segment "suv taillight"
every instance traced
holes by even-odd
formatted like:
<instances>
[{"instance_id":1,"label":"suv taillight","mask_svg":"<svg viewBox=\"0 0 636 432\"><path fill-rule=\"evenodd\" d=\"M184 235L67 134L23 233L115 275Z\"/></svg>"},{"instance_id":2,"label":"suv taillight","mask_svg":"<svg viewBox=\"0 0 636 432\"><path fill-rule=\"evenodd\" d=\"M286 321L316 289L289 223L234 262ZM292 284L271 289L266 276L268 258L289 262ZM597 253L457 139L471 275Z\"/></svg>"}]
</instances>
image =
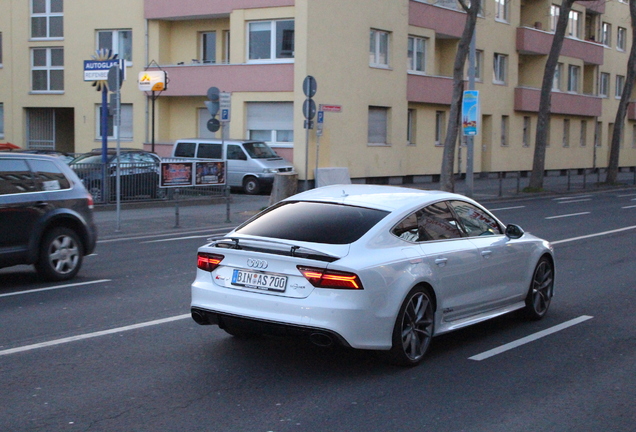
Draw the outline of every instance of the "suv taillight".
<instances>
[{"instance_id":1,"label":"suv taillight","mask_svg":"<svg viewBox=\"0 0 636 432\"><path fill-rule=\"evenodd\" d=\"M362 290L363 287L359 278L356 274L352 273L311 267L297 266L298 269L302 274L314 287L321 288L349 289Z\"/></svg>"},{"instance_id":2,"label":"suv taillight","mask_svg":"<svg viewBox=\"0 0 636 432\"><path fill-rule=\"evenodd\" d=\"M199 252L197 258L197 267L202 270L210 272L219 266L220 262L224 259L224 255L205 253L203 252Z\"/></svg>"}]
</instances>

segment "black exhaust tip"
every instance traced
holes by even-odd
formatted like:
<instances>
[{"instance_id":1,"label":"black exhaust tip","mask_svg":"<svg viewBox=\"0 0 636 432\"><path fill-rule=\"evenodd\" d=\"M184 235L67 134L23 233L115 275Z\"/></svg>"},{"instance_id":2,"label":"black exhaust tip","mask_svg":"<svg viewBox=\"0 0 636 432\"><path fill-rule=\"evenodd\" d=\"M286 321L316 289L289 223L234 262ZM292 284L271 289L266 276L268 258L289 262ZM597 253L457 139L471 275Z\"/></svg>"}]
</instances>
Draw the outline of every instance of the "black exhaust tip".
<instances>
[{"instance_id":1,"label":"black exhaust tip","mask_svg":"<svg viewBox=\"0 0 636 432\"><path fill-rule=\"evenodd\" d=\"M202 325L209 325L211 324L207 316L204 312L197 310L192 310L191 312L192 318L197 324Z\"/></svg>"},{"instance_id":2,"label":"black exhaust tip","mask_svg":"<svg viewBox=\"0 0 636 432\"><path fill-rule=\"evenodd\" d=\"M309 337L311 342L315 345L322 347L329 347L333 345L333 340L331 336L325 333L321 333L315 332L317 333L312 333Z\"/></svg>"}]
</instances>

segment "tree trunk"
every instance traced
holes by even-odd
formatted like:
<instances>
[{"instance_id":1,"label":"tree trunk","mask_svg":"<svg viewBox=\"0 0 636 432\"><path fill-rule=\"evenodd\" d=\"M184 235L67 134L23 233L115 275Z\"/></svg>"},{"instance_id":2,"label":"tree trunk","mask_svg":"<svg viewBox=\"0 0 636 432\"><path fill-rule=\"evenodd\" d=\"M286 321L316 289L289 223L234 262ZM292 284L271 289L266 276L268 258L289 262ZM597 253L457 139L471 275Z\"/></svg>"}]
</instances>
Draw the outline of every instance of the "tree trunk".
<instances>
[{"instance_id":1,"label":"tree trunk","mask_svg":"<svg viewBox=\"0 0 636 432\"><path fill-rule=\"evenodd\" d=\"M628 106L634 86L634 81L636 78L636 19L636 0L629 0L629 5L632 30L632 43L628 60L626 78L619 105L616 115L612 137L606 182L609 183L616 183L618 175L621 137L623 136L624 124Z\"/></svg>"},{"instance_id":2,"label":"tree trunk","mask_svg":"<svg viewBox=\"0 0 636 432\"><path fill-rule=\"evenodd\" d=\"M444 142L444 146L440 179L440 189L446 191L454 191L454 163L455 149L458 135L461 104L463 94L464 82L464 68L470 45L475 29L478 12L480 8L481 0L470 1L470 5L463 0L459 0L462 7L467 13L465 26L459 44L454 63L453 84L453 90L449 117L446 136Z\"/></svg>"},{"instance_id":3,"label":"tree trunk","mask_svg":"<svg viewBox=\"0 0 636 432\"><path fill-rule=\"evenodd\" d=\"M551 93L552 89L555 70L558 62L566 31L568 24L569 16L574 0L563 0L560 8L559 17L544 72L542 83L536 133L535 149L529 187L536 190L542 189L543 185L545 166L545 158L550 118Z\"/></svg>"}]
</instances>

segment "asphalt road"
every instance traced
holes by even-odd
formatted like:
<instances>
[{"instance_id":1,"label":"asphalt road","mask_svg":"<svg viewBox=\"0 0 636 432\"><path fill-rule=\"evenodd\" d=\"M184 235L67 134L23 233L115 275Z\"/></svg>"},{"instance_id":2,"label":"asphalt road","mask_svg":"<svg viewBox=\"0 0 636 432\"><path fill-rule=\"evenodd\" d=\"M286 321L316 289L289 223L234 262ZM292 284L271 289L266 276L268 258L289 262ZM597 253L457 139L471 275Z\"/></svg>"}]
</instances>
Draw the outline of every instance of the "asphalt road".
<instances>
[{"instance_id":1,"label":"asphalt road","mask_svg":"<svg viewBox=\"0 0 636 432\"><path fill-rule=\"evenodd\" d=\"M530 323L515 313L434 339L428 358L417 368L403 369L384 364L372 353L341 349L322 349L301 341L266 337L247 341L236 340L214 326L197 326L189 317L189 285L195 277L196 249L213 230L143 238L121 236L100 241L95 255L87 257L79 277L67 284L41 283L29 267L0 269L0 431L352 431L577 431L636 431L636 274L634 268L636 245L636 190L493 202L486 205L504 222L519 223L526 230L553 242L557 259L556 295L545 320Z\"/></svg>"}]
</instances>

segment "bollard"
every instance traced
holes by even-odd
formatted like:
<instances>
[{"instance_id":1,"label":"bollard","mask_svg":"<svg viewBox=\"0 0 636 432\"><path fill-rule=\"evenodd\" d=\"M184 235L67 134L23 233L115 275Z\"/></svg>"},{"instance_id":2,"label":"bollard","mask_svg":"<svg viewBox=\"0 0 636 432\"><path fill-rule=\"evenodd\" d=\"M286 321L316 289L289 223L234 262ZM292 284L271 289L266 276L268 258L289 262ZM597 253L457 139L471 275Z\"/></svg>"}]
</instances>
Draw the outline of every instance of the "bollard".
<instances>
[{"instance_id":1,"label":"bollard","mask_svg":"<svg viewBox=\"0 0 636 432\"><path fill-rule=\"evenodd\" d=\"M571 189L571 171L569 168L567 171L567 191L570 191Z\"/></svg>"},{"instance_id":2,"label":"bollard","mask_svg":"<svg viewBox=\"0 0 636 432\"><path fill-rule=\"evenodd\" d=\"M503 190L502 185L503 179L502 172L500 172L498 173L499 181L499 195L497 196L501 197L503 194Z\"/></svg>"},{"instance_id":3,"label":"bollard","mask_svg":"<svg viewBox=\"0 0 636 432\"><path fill-rule=\"evenodd\" d=\"M521 171L519 171L517 177L516 193L519 194L520 192L520 185Z\"/></svg>"},{"instance_id":4,"label":"bollard","mask_svg":"<svg viewBox=\"0 0 636 432\"><path fill-rule=\"evenodd\" d=\"M229 185L225 187L224 192L225 197L226 201L226 223L231 223L230 216L230 189Z\"/></svg>"},{"instance_id":5,"label":"bollard","mask_svg":"<svg viewBox=\"0 0 636 432\"><path fill-rule=\"evenodd\" d=\"M583 170L583 188L585 191L586 187L586 176L587 170L585 167Z\"/></svg>"},{"instance_id":6,"label":"bollard","mask_svg":"<svg viewBox=\"0 0 636 432\"><path fill-rule=\"evenodd\" d=\"M179 228L179 191L178 187L175 191L174 195L175 199L175 224L174 228Z\"/></svg>"}]
</instances>

